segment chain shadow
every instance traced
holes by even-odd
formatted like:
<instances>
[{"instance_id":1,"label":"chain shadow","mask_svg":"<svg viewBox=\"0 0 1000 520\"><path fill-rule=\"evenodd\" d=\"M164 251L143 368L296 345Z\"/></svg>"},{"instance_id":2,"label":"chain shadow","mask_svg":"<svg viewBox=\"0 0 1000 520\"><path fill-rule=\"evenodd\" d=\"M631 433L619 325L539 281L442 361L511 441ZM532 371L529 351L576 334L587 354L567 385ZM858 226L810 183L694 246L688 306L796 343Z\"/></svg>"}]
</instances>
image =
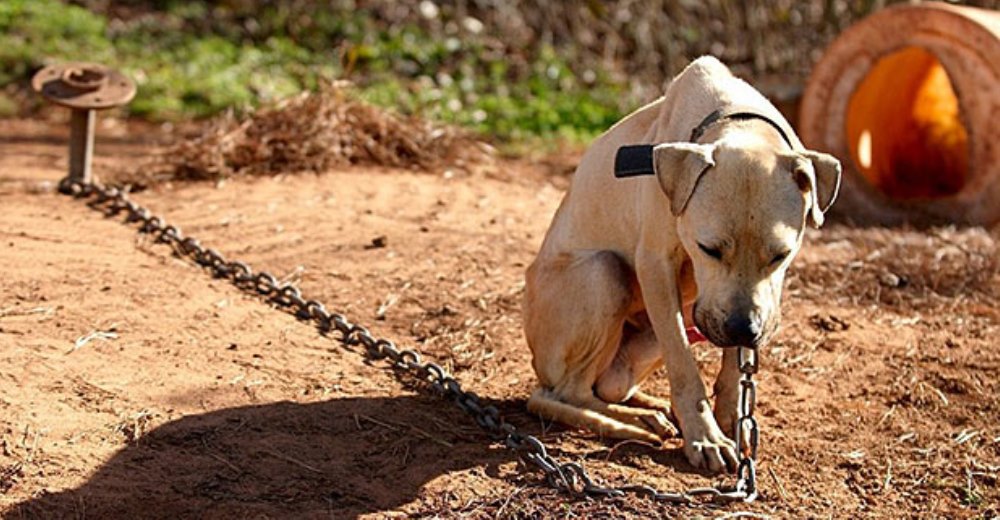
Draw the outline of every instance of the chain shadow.
<instances>
[{"instance_id":1,"label":"chain shadow","mask_svg":"<svg viewBox=\"0 0 1000 520\"><path fill-rule=\"evenodd\" d=\"M524 401L511 401L482 398L483 405L492 405L498 408L504 418L518 427L521 433L535 435L545 442L550 453L567 461L578 458L584 461L612 461L626 466L641 467L640 459L648 459L659 465L681 474L698 475L705 477L713 477L718 475L706 468L696 468L690 464L683 450L683 438L679 428L674 436L664 440L664 445L658 446L639 441L625 441L604 437L589 431L542 419L527 411ZM415 392L431 392L427 383L416 378L413 373L407 370L393 367L393 373L399 383L408 390ZM574 436L586 438L595 444L594 448L565 451L560 439Z\"/></svg>"},{"instance_id":2,"label":"chain shadow","mask_svg":"<svg viewBox=\"0 0 1000 520\"><path fill-rule=\"evenodd\" d=\"M184 417L154 428L136 443L120 450L78 488L38 496L16 505L8 513L8 518L349 518L396 509L416 499L425 483L443 475L479 464L492 469L516 456L494 443L456 407L436 397L419 395L387 398L346 398L306 404L287 402L232 408ZM508 402L503 408L523 406L521 402Z\"/></svg>"}]
</instances>

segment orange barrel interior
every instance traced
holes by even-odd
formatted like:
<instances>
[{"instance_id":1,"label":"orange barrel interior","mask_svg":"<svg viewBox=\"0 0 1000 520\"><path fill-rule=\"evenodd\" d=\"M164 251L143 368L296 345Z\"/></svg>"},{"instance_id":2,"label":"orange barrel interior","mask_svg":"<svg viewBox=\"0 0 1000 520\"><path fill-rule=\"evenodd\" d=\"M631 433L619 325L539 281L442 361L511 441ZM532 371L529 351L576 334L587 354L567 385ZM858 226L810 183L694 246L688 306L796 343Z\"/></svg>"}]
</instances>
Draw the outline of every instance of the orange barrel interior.
<instances>
[{"instance_id":1,"label":"orange barrel interior","mask_svg":"<svg viewBox=\"0 0 1000 520\"><path fill-rule=\"evenodd\" d=\"M846 116L846 132L853 162L872 185L892 199L933 198L957 194L964 187L968 173L968 134L960 118L958 100L947 72L933 54L919 47L905 47L878 60L850 98Z\"/></svg>"},{"instance_id":2,"label":"orange barrel interior","mask_svg":"<svg viewBox=\"0 0 1000 520\"><path fill-rule=\"evenodd\" d=\"M988 224L1000 221L1000 145L1000 103L1000 12L928 2L912 5L897 5L877 12L849 28L832 43L814 69L801 100L799 133L807 147L831 153L841 159L845 172L840 199L833 208L856 222L887 224L933 222Z\"/></svg>"}]
</instances>

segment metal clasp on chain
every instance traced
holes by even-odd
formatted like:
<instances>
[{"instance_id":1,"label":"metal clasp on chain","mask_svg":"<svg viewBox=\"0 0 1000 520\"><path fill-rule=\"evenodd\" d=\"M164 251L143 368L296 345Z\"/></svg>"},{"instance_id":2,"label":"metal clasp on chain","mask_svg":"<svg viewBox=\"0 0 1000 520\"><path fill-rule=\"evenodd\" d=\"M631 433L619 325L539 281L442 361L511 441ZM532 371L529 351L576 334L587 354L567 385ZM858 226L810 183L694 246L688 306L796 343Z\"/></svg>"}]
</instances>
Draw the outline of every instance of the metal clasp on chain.
<instances>
[{"instance_id":1,"label":"metal clasp on chain","mask_svg":"<svg viewBox=\"0 0 1000 520\"><path fill-rule=\"evenodd\" d=\"M747 347L738 347L738 363L740 374L739 416L735 425L734 440L737 444L737 449L741 458L738 467L736 488L746 492L745 502L753 501L757 496L756 482L756 461L758 453L759 437L759 427L754 415L756 403L756 383L753 379L753 375L757 373L759 368L759 350Z\"/></svg>"}]
</instances>

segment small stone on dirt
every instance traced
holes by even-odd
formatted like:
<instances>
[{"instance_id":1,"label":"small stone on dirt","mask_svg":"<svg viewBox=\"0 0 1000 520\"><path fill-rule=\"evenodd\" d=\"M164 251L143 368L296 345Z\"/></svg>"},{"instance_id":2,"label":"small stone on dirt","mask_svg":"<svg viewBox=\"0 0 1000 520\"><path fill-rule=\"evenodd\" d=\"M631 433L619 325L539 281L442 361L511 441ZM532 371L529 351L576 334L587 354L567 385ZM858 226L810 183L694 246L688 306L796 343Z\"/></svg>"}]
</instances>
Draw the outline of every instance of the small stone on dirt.
<instances>
[{"instance_id":1,"label":"small stone on dirt","mask_svg":"<svg viewBox=\"0 0 1000 520\"><path fill-rule=\"evenodd\" d=\"M884 287L896 288L905 287L909 283L907 279L886 270L879 275L879 281Z\"/></svg>"},{"instance_id":2,"label":"small stone on dirt","mask_svg":"<svg viewBox=\"0 0 1000 520\"><path fill-rule=\"evenodd\" d=\"M366 249L372 249L383 248L387 246L387 236L381 235L372 239L370 244L364 247Z\"/></svg>"},{"instance_id":3,"label":"small stone on dirt","mask_svg":"<svg viewBox=\"0 0 1000 520\"><path fill-rule=\"evenodd\" d=\"M810 317L809 321L812 326L819 330L830 332L835 332L847 330L850 328L850 323L839 317L831 314L825 315L815 314Z\"/></svg>"}]
</instances>

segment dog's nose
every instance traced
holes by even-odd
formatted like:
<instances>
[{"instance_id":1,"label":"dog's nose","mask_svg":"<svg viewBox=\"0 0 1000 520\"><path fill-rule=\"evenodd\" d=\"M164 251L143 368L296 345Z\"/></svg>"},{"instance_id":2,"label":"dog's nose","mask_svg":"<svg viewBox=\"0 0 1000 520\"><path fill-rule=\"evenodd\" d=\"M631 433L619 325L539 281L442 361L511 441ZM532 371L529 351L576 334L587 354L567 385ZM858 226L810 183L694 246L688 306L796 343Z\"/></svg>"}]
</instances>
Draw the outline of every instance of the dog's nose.
<instances>
[{"instance_id":1,"label":"dog's nose","mask_svg":"<svg viewBox=\"0 0 1000 520\"><path fill-rule=\"evenodd\" d=\"M759 324L749 316L742 314L735 314L728 317L724 324L724 332L732 345L745 346L755 346L760 339L761 333L761 328Z\"/></svg>"}]
</instances>

